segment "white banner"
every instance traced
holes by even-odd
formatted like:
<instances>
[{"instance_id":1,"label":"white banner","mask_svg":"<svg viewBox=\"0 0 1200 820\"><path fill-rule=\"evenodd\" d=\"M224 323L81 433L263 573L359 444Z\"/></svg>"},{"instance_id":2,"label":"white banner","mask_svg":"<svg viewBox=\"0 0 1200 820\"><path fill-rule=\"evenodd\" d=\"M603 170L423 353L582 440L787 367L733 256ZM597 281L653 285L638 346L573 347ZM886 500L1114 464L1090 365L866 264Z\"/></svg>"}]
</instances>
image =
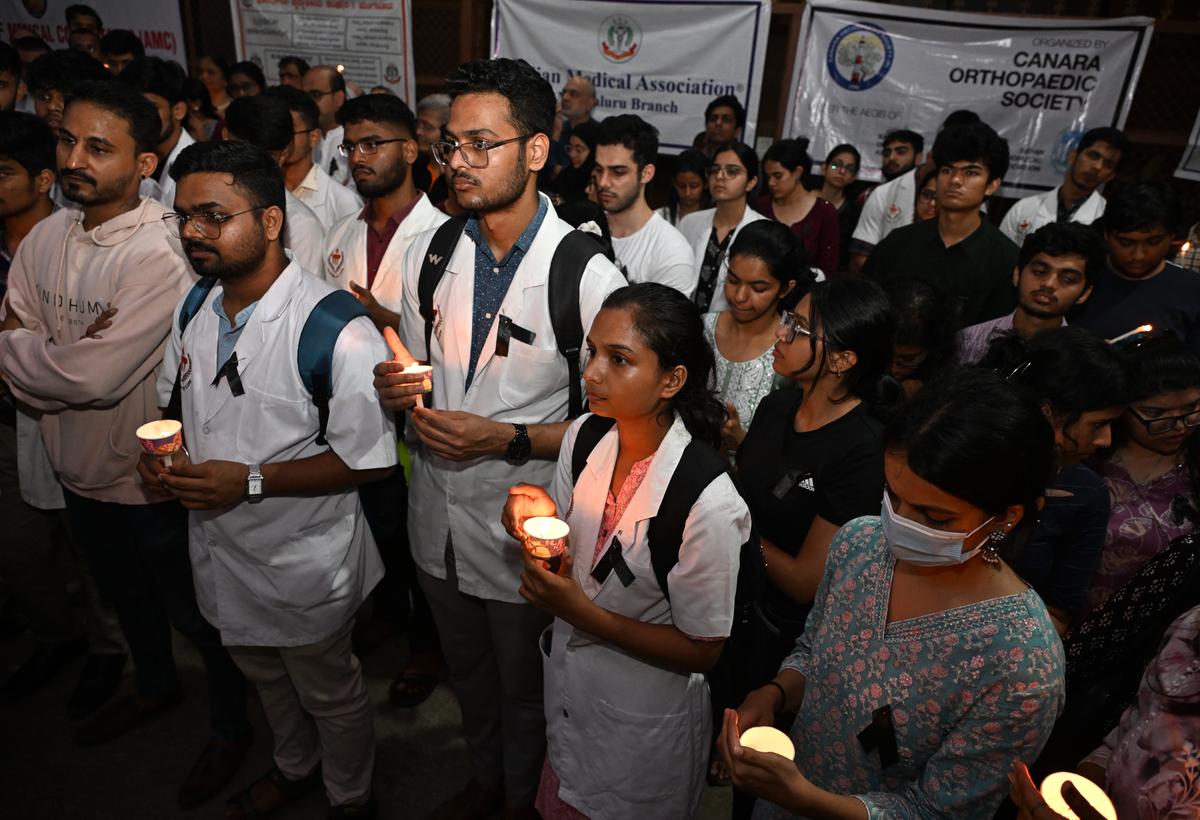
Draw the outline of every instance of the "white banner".
<instances>
[{"instance_id":1,"label":"white banner","mask_svg":"<svg viewBox=\"0 0 1200 820\"><path fill-rule=\"evenodd\" d=\"M1200 181L1200 113L1198 113L1196 122L1182 156L1178 167L1175 172L1175 176L1179 178Z\"/></svg>"},{"instance_id":2,"label":"white banner","mask_svg":"<svg viewBox=\"0 0 1200 820\"><path fill-rule=\"evenodd\" d=\"M147 2L143 0L93 0L88 3L101 17L105 30L128 29L140 37L148 55L174 60L187 68L187 57L178 1L166 0ZM29 29L54 49L68 48L68 32L64 11L74 0L0 0L0 30L5 41L10 42L23 29Z\"/></svg>"},{"instance_id":3,"label":"white banner","mask_svg":"<svg viewBox=\"0 0 1200 820\"><path fill-rule=\"evenodd\" d=\"M260 65L270 83L278 83L278 61L285 56L300 56L312 65L344 66L344 76L368 90L375 85L390 87L411 105L415 104L415 83L411 47L411 0L306 0L302 3L285 0L231 0L236 45L239 60L251 60Z\"/></svg>"},{"instance_id":4,"label":"white banner","mask_svg":"<svg viewBox=\"0 0 1200 820\"><path fill-rule=\"evenodd\" d=\"M1141 17L1094 20L1071 20L920 10L852 0L810 0L805 13L787 118L789 136L809 136L813 155L821 160L836 143L852 143L863 153L863 178L880 180L879 155L884 134L903 127L924 135L928 149L945 115L956 109L971 109L1009 141L1011 163L1001 194L1014 197L1047 190L1061 183L1069 152L1087 128L1124 125L1152 31L1152 19Z\"/></svg>"},{"instance_id":5,"label":"white banner","mask_svg":"<svg viewBox=\"0 0 1200 820\"><path fill-rule=\"evenodd\" d=\"M660 129L660 151L671 154L692 146L694 137L704 130L704 108L712 98L733 93L748 110L743 140L753 146L770 18L770 0L721 0L717 2L678 0L641 0L625 2L594 0L496 0L492 17L493 57L524 58L544 75L558 93L569 78L583 73L595 84L598 103L592 115L597 119L620 113L637 114Z\"/></svg>"}]
</instances>

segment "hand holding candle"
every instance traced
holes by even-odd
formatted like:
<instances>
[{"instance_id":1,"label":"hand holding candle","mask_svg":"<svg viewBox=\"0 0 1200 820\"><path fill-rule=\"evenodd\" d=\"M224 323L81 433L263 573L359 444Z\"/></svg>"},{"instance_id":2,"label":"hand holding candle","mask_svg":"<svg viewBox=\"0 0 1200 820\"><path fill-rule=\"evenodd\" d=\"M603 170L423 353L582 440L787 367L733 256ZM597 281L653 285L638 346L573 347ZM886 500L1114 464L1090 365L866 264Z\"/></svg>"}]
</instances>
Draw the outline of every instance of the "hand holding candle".
<instances>
[{"instance_id":1,"label":"hand holding candle","mask_svg":"<svg viewBox=\"0 0 1200 820\"><path fill-rule=\"evenodd\" d=\"M169 469L172 465L172 457L177 453L183 452L186 456L186 451L183 446L182 425L180 421L169 419L162 419L144 424L137 428L136 435L144 450L149 454L157 458Z\"/></svg>"},{"instance_id":2,"label":"hand holding candle","mask_svg":"<svg viewBox=\"0 0 1200 820\"><path fill-rule=\"evenodd\" d=\"M427 365L420 365L407 349L393 328L389 326L384 328L383 334L392 358L374 365L374 386L384 406L396 412L409 410L421 403L421 394L431 390L432 368Z\"/></svg>"},{"instance_id":3,"label":"hand holding candle","mask_svg":"<svg viewBox=\"0 0 1200 820\"><path fill-rule=\"evenodd\" d=\"M565 552L570 529L566 522L556 518L547 516L529 517L521 525L525 536L523 544L530 555L545 562L550 572L558 575L562 562L562 557Z\"/></svg>"},{"instance_id":4,"label":"hand holding candle","mask_svg":"<svg viewBox=\"0 0 1200 820\"><path fill-rule=\"evenodd\" d=\"M1056 772L1046 777L1042 782L1040 793L1049 808L1069 820L1089 820L1097 815L1105 820L1117 820L1116 808L1103 790L1098 785L1082 775L1068 772ZM1093 812L1082 818L1067 801L1063 791L1067 784L1073 786L1078 795L1085 800Z\"/></svg>"},{"instance_id":5,"label":"hand holding candle","mask_svg":"<svg viewBox=\"0 0 1200 820\"><path fill-rule=\"evenodd\" d=\"M795 760L795 747L789 737L783 732L771 726L761 725L748 728L741 736L739 741L742 746L762 752L777 754L789 760Z\"/></svg>"}]
</instances>

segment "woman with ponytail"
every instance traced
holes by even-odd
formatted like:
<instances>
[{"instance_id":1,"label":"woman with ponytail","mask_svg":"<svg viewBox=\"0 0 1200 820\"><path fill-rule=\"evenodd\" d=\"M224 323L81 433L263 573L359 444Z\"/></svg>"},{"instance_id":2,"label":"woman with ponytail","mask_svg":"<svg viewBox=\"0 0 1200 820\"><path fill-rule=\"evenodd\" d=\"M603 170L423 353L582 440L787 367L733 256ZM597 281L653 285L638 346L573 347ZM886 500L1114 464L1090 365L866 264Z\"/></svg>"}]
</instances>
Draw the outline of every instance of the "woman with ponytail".
<instances>
[{"instance_id":1,"label":"woman with ponytail","mask_svg":"<svg viewBox=\"0 0 1200 820\"><path fill-rule=\"evenodd\" d=\"M703 673L714 666L731 631L741 548L751 537L750 515L717 451L725 411L709 387L715 362L695 306L677 290L655 283L640 283L617 290L606 299L587 336L588 361L583 373L591 413L575 421L565 433L553 487L514 486L504 511L504 526L515 539L523 540L523 523L531 516L557 515L570 525L568 552L557 573L525 552L520 595L556 617L542 639L548 748L536 805L543 818L693 817L702 792L712 735L709 689ZM651 557L649 529L668 503L687 509L676 561L660 586L661 556ZM673 478L686 457L688 464L718 465L717 474L688 507L680 504Z\"/></svg>"},{"instance_id":2,"label":"woman with ponytail","mask_svg":"<svg viewBox=\"0 0 1200 820\"><path fill-rule=\"evenodd\" d=\"M780 222L791 229L802 241L813 263L828 277L839 272L840 231L837 208L819 196L820 185L812 174L813 161L807 152L808 139L783 139L768 148L763 160L763 171L766 178L767 194L758 203L759 211L766 217Z\"/></svg>"}]
</instances>

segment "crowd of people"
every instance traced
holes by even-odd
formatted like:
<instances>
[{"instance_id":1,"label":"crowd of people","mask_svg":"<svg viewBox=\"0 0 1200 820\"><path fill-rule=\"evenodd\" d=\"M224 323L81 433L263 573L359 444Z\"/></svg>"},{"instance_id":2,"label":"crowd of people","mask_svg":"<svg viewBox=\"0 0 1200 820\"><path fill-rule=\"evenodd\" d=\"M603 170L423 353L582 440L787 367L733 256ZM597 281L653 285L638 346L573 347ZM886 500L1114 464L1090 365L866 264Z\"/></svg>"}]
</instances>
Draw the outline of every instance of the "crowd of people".
<instances>
[{"instance_id":1,"label":"crowd of people","mask_svg":"<svg viewBox=\"0 0 1200 820\"><path fill-rule=\"evenodd\" d=\"M444 675L458 700L474 777L435 818L691 818L706 786L732 786L734 818L1058 817L1032 780L1058 768L1076 769L1107 792L1122 819L1200 814L1200 550L1200 273L1175 261L1186 230L1169 184L1118 176L1132 149L1122 131L1088 128L1068 156L1062 185L1000 211L1010 145L974 112L951 111L936 135L895 129L875 145L836 145L821 162L804 138L778 140L761 156L741 140L747 112L734 96L711 100L693 149L663 158L654 124L633 114L593 119L597 93L584 75L556 90L523 60L470 61L412 107L385 88L361 89L338 69L285 56L270 87L259 64L202 56L191 75L79 4L67 10L71 49L55 52L30 33L0 44L0 578L8 608L37 646L0 688L7 703L33 696L74 659L87 657L67 705L78 746L108 744L180 703L171 628L193 642L205 664L211 717L206 741L177 794L185 809L221 796L227 819L259 817L322 789L336 819L376 816L374 712L358 657L402 633L410 650L387 695L398 708L418 709ZM254 684L274 738L274 767L246 778L248 681ZM570 526L565 554L534 553L529 519L550 516ZM791 736L794 758L742 744L751 727L776 727ZM156 420L178 421L183 447L163 452L138 429ZM873 187L858 172L877 152L885 181ZM659 167L671 182L665 204L653 195ZM117 695L130 660L134 691Z\"/></svg>"}]
</instances>

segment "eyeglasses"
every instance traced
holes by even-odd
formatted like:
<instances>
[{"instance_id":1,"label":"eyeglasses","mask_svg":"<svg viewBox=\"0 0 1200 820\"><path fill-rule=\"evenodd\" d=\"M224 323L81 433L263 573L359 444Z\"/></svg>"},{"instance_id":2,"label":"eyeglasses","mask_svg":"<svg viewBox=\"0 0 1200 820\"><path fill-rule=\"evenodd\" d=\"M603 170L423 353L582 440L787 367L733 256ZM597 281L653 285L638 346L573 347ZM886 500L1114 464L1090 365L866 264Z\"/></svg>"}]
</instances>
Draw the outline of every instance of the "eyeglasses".
<instances>
[{"instance_id":1,"label":"eyeglasses","mask_svg":"<svg viewBox=\"0 0 1200 820\"><path fill-rule=\"evenodd\" d=\"M314 101L319 101L324 97L336 93L335 91L331 90L312 89L307 92Z\"/></svg>"},{"instance_id":2,"label":"eyeglasses","mask_svg":"<svg viewBox=\"0 0 1200 820\"><path fill-rule=\"evenodd\" d=\"M213 212L205 212L196 214L168 213L161 218L171 236L179 238L185 225L192 224L196 232L203 238L212 240L220 237L222 225L237 216L263 209L270 206L262 205L231 214L225 214Z\"/></svg>"},{"instance_id":3,"label":"eyeglasses","mask_svg":"<svg viewBox=\"0 0 1200 820\"><path fill-rule=\"evenodd\" d=\"M936 190L921 190L918 195L918 201L926 203L930 203L936 200Z\"/></svg>"},{"instance_id":4,"label":"eyeglasses","mask_svg":"<svg viewBox=\"0 0 1200 820\"><path fill-rule=\"evenodd\" d=\"M834 160L827 163L828 170L833 171L843 171L854 176L858 170L857 165Z\"/></svg>"},{"instance_id":5,"label":"eyeglasses","mask_svg":"<svg viewBox=\"0 0 1200 820\"><path fill-rule=\"evenodd\" d=\"M808 320L800 318L790 311L786 311L781 314L780 323L780 327L786 332L783 341L787 344L791 344L796 339L797 335L802 335L814 339L821 339L822 337L816 335L811 329L806 326Z\"/></svg>"},{"instance_id":6,"label":"eyeglasses","mask_svg":"<svg viewBox=\"0 0 1200 820\"><path fill-rule=\"evenodd\" d=\"M455 151L459 153L466 164L474 168L484 168L488 166L490 151L501 146L511 143L525 141L534 135L527 134L499 141L478 140L463 143L453 140L434 141L431 145L432 152L435 159L440 165L449 166Z\"/></svg>"},{"instance_id":7,"label":"eyeglasses","mask_svg":"<svg viewBox=\"0 0 1200 820\"><path fill-rule=\"evenodd\" d=\"M566 153L571 155L582 154L586 154L590 149L585 145L576 145L568 144L564 149Z\"/></svg>"},{"instance_id":8,"label":"eyeglasses","mask_svg":"<svg viewBox=\"0 0 1200 820\"><path fill-rule=\"evenodd\" d=\"M354 153L356 149L364 156L370 156L375 155L378 151L380 146L391 143L411 141L408 138L391 138L389 139L366 139L356 142L344 142L338 145L338 149L340 154L345 157L351 157Z\"/></svg>"},{"instance_id":9,"label":"eyeglasses","mask_svg":"<svg viewBox=\"0 0 1200 820\"><path fill-rule=\"evenodd\" d=\"M713 177L724 176L731 179L736 178L745 173L745 169L740 166L729 165L723 166L713 165L709 167L707 172L709 177Z\"/></svg>"},{"instance_id":10,"label":"eyeglasses","mask_svg":"<svg viewBox=\"0 0 1200 820\"><path fill-rule=\"evenodd\" d=\"M1131 407L1129 409L1132 416L1142 423L1149 435L1161 435L1173 431L1178 422L1182 422L1183 428L1192 428L1200 426L1200 410L1185 414L1167 417L1162 417L1151 419L1147 419Z\"/></svg>"}]
</instances>

